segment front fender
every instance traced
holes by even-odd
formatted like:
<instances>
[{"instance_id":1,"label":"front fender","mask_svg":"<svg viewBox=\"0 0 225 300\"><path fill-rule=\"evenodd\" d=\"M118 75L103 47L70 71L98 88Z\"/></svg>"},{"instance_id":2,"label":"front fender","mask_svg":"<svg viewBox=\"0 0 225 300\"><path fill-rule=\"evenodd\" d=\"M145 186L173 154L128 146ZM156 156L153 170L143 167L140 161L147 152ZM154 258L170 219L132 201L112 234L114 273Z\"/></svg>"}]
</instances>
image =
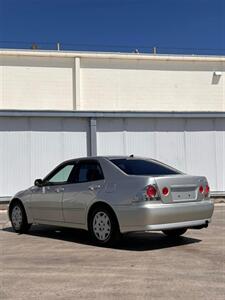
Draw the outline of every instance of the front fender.
<instances>
[{"instance_id":1,"label":"front fender","mask_svg":"<svg viewBox=\"0 0 225 300\"><path fill-rule=\"evenodd\" d=\"M15 196L14 195L10 201L8 209L8 215L10 210L10 209L12 205L15 201L20 201L22 204L25 210L27 218L28 223L32 223L33 221L33 219L32 214L30 209L30 205L32 194L30 190L30 189L22 191L18 192Z\"/></svg>"}]
</instances>

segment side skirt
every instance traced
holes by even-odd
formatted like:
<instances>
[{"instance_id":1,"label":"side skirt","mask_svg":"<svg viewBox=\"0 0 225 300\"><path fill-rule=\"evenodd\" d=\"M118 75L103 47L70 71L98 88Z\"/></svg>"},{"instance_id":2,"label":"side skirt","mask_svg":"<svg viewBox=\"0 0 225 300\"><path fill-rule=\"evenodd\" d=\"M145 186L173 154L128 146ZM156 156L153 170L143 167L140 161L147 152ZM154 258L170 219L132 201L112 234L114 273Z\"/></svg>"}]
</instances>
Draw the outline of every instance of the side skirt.
<instances>
[{"instance_id":1,"label":"side skirt","mask_svg":"<svg viewBox=\"0 0 225 300\"><path fill-rule=\"evenodd\" d=\"M51 221L35 219L33 223L34 224L39 225L37 224L46 225L59 226L61 227L74 228L88 230L87 226L85 225L87 224L81 224L69 223L63 222Z\"/></svg>"}]
</instances>

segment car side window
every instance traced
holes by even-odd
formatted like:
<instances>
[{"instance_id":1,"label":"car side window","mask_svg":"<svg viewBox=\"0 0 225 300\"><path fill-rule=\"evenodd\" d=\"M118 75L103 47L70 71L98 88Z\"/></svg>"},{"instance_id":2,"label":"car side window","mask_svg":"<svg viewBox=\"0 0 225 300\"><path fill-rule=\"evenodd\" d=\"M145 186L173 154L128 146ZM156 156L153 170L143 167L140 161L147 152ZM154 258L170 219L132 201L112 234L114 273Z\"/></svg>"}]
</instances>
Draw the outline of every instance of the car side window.
<instances>
[{"instance_id":1,"label":"car side window","mask_svg":"<svg viewBox=\"0 0 225 300\"><path fill-rule=\"evenodd\" d=\"M75 172L74 181L75 183L79 183L92 181L103 180L104 178L103 172L99 163L94 161L81 161L83 162L79 162Z\"/></svg>"},{"instance_id":2,"label":"car side window","mask_svg":"<svg viewBox=\"0 0 225 300\"><path fill-rule=\"evenodd\" d=\"M46 184L59 184L68 183L70 176L72 173L74 166L74 164L67 164L59 169L56 173L54 171L54 174L48 178Z\"/></svg>"}]
</instances>

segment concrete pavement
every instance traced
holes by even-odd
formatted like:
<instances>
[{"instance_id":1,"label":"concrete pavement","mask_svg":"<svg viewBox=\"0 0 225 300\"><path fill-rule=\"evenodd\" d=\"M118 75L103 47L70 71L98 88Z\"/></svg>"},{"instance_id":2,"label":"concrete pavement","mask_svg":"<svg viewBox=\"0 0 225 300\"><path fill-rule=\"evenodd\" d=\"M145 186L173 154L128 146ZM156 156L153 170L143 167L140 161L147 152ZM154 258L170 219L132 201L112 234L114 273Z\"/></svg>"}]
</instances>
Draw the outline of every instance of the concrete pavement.
<instances>
[{"instance_id":1,"label":"concrete pavement","mask_svg":"<svg viewBox=\"0 0 225 300\"><path fill-rule=\"evenodd\" d=\"M185 300L204 299L215 300L224 299L225 291L225 206L223 205L215 208L212 224L207 229L197 230L189 230L184 237L176 241L172 241L160 233L150 233L134 234L125 236L117 248L102 248L93 246L89 242L88 236L84 231L45 226L33 226L29 234L19 235L13 232L8 221L6 212L0 211L0 299L100 299L180 299Z\"/></svg>"}]
</instances>

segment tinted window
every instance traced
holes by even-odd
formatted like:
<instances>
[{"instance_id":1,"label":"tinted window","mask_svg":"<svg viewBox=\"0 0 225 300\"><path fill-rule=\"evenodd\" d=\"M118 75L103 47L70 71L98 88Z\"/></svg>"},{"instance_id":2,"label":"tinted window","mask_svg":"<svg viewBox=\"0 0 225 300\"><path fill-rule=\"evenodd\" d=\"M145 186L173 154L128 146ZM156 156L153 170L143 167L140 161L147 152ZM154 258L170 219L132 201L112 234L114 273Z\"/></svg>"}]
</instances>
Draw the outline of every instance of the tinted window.
<instances>
[{"instance_id":1,"label":"tinted window","mask_svg":"<svg viewBox=\"0 0 225 300\"><path fill-rule=\"evenodd\" d=\"M98 162L90 161L84 161L79 163L75 173L75 182L80 183L84 182L100 180L104 179L103 173L101 168Z\"/></svg>"},{"instance_id":2,"label":"tinted window","mask_svg":"<svg viewBox=\"0 0 225 300\"><path fill-rule=\"evenodd\" d=\"M47 182L52 183L50 184L59 183L63 183L67 182L69 178L71 173L74 166L74 164L69 164L60 168L60 170L56 171L56 174L54 171L54 175L52 177L48 178Z\"/></svg>"},{"instance_id":3,"label":"tinted window","mask_svg":"<svg viewBox=\"0 0 225 300\"><path fill-rule=\"evenodd\" d=\"M164 175L175 174L179 174L179 172L165 165L158 162L145 160L137 159L112 159L111 162L112 162L123 171L127 174L130 175Z\"/></svg>"}]
</instances>

